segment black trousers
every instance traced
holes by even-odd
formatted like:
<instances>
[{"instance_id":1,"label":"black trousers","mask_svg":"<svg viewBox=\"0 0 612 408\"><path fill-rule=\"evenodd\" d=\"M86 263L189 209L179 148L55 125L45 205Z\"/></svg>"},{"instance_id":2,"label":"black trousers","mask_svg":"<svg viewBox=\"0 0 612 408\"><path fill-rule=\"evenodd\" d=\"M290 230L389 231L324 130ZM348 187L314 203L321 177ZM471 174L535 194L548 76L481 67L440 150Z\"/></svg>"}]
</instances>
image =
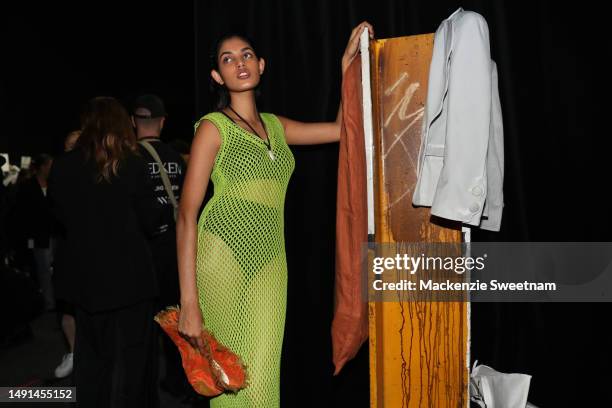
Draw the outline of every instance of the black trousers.
<instances>
[{"instance_id":1,"label":"black trousers","mask_svg":"<svg viewBox=\"0 0 612 408\"><path fill-rule=\"evenodd\" d=\"M158 310L179 304L180 295L178 273L176 243L174 236L174 231L166 233L164 237L159 238L151 243L154 262L160 284L160 294ZM162 352L164 356L165 366L165 370L161 375L163 383L168 391L175 394L184 394L191 390L191 387L184 372L180 355L177 348L170 338L158 326L158 332L162 342Z\"/></svg>"},{"instance_id":2,"label":"black trousers","mask_svg":"<svg viewBox=\"0 0 612 408\"><path fill-rule=\"evenodd\" d=\"M76 330L74 363L77 406L84 408L140 408L159 408L157 381L157 359L156 324L153 319L155 312L155 303L152 299L126 307L109 311L90 313L77 307L76 312Z\"/></svg>"}]
</instances>

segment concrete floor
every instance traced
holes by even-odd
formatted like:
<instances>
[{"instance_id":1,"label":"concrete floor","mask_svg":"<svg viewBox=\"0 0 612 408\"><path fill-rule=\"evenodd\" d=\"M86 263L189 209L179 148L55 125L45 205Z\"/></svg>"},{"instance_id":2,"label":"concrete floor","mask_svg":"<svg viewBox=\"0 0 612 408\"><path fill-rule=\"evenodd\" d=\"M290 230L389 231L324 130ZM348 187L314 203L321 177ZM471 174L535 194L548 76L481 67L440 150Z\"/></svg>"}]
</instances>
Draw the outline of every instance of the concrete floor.
<instances>
[{"instance_id":1,"label":"concrete floor","mask_svg":"<svg viewBox=\"0 0 612 408\"><path fill-rule=\"evenodd\" d=\"M33 336L22 344L6 348L0 349L0 386L73 386L72 378L56 379L53 374L54 369L60 362L67 348L62 332L58 324L55 312L47 312L40 316L31 323ZM164 408L175 408L208 407L207 401L187 402L176 398L160 389L160 406ZM55 407L59 408L76 406L74 403L23 403L0 403L0 407L14 406L20 408L31 408ZM160 372L163 372L163 358L160 358Z\"/></svg>"}]
</instances>

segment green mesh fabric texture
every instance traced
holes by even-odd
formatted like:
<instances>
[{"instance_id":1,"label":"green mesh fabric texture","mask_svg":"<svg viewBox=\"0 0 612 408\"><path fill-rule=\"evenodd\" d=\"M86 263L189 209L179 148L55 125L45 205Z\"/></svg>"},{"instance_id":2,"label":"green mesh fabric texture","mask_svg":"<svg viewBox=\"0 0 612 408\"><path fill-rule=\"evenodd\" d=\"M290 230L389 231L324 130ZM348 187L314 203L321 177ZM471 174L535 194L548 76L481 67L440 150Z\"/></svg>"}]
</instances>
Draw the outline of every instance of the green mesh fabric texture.
<instances>
[{"instance_id":1,"label":"green mesh fabric texture","mask_svg":"<svg viewBox=\"0 0 612 408\"><path fill-rule=\"evenodd\" d=\"M249 386L235 394L224 394L211 400L211 408L272 408L280 406L280 367L286 308L287 272L284 233L284 206L286 189L295 165L293 156L285 141L283 126L273 114L262 114L275 160L271 160L264 141L237 125L219 111L205 116L196 123L196 129L202 120L208 120L216 126L223 141L216 158L211 176L214 186L214 194L204 209L198 223L198 238L196 272L199 300L205 325L219 341L241 356L248 369Z\"/></svg>"}]
</instances>

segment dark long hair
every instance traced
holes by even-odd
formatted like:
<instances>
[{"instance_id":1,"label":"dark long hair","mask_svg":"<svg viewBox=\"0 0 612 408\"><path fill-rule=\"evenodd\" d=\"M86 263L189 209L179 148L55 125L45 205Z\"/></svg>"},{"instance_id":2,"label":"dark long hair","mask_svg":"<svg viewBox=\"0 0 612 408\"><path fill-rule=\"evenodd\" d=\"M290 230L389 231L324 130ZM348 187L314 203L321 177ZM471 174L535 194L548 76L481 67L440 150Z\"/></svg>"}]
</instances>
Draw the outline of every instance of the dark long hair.
<instances>
[{"instance_id":1,"label":"dark long hair","mask_svg":"<svg viewBox=\"0 0 612 408\"><path fill-rule=\"evenodd\" d=\"M254 43L247 35L239 32L231 32L220 37L214 44L209 56L211 69L215 69L220 73L218 56L222 45L226 40L233 38L238 38L249 44L249 45L255 52L257 60L262 57L258 53ZM217 110L221 110L225 108L229 105L230 101L229 93L225 85L219 85L212 77L210 80L210 89L216 96L216 102L215 107ZM260 90L261 80L255 90L256 99L260 94Z\"/></svg>"},{"instance_id":2,"label":"dark long hair","mask_svg":"<svg viewBox=\"0 0 612 408\"><path fill-rule=\"evenodd\" d=\"M111 97L97 97L87 101L81 116L81 124L82 132L75 146L82 149L87 160L94 160L97 168L96 180L100 182L104 180L110 182L117 174L120 161L137 150L137 142L128 113L119 101Z\"/></svg>"}]
</instances>

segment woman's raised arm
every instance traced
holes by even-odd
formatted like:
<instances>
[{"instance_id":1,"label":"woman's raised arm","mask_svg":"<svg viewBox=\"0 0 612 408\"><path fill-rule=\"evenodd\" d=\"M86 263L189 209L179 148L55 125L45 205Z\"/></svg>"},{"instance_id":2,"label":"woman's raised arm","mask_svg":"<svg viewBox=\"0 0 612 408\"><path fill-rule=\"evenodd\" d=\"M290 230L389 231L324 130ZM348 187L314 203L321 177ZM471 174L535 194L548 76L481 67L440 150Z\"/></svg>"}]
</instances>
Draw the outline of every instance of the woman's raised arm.
<instances>
[{"instance_id":1,"label":"woman's raised arm","mask_svg":"<svg viewBox=\"0 0 612 408\"><path fill-rule=\"evenodd\" d=\"M337 116L335 122L323 122L307 123L294 120L279 116L279 119L284 127L286 140L288 144L304 145L311 144L320 144L325 143L336 142L340 139L340 134L342 111L342 103L340 102ZM373 27L367 22L363 22L353 29L344 53L342 59L342 74L343 76L349 66L359 51L360 37L364 29L368 27L370 38L374 38L374 34Z\"/></svg>"}]
</instances>

